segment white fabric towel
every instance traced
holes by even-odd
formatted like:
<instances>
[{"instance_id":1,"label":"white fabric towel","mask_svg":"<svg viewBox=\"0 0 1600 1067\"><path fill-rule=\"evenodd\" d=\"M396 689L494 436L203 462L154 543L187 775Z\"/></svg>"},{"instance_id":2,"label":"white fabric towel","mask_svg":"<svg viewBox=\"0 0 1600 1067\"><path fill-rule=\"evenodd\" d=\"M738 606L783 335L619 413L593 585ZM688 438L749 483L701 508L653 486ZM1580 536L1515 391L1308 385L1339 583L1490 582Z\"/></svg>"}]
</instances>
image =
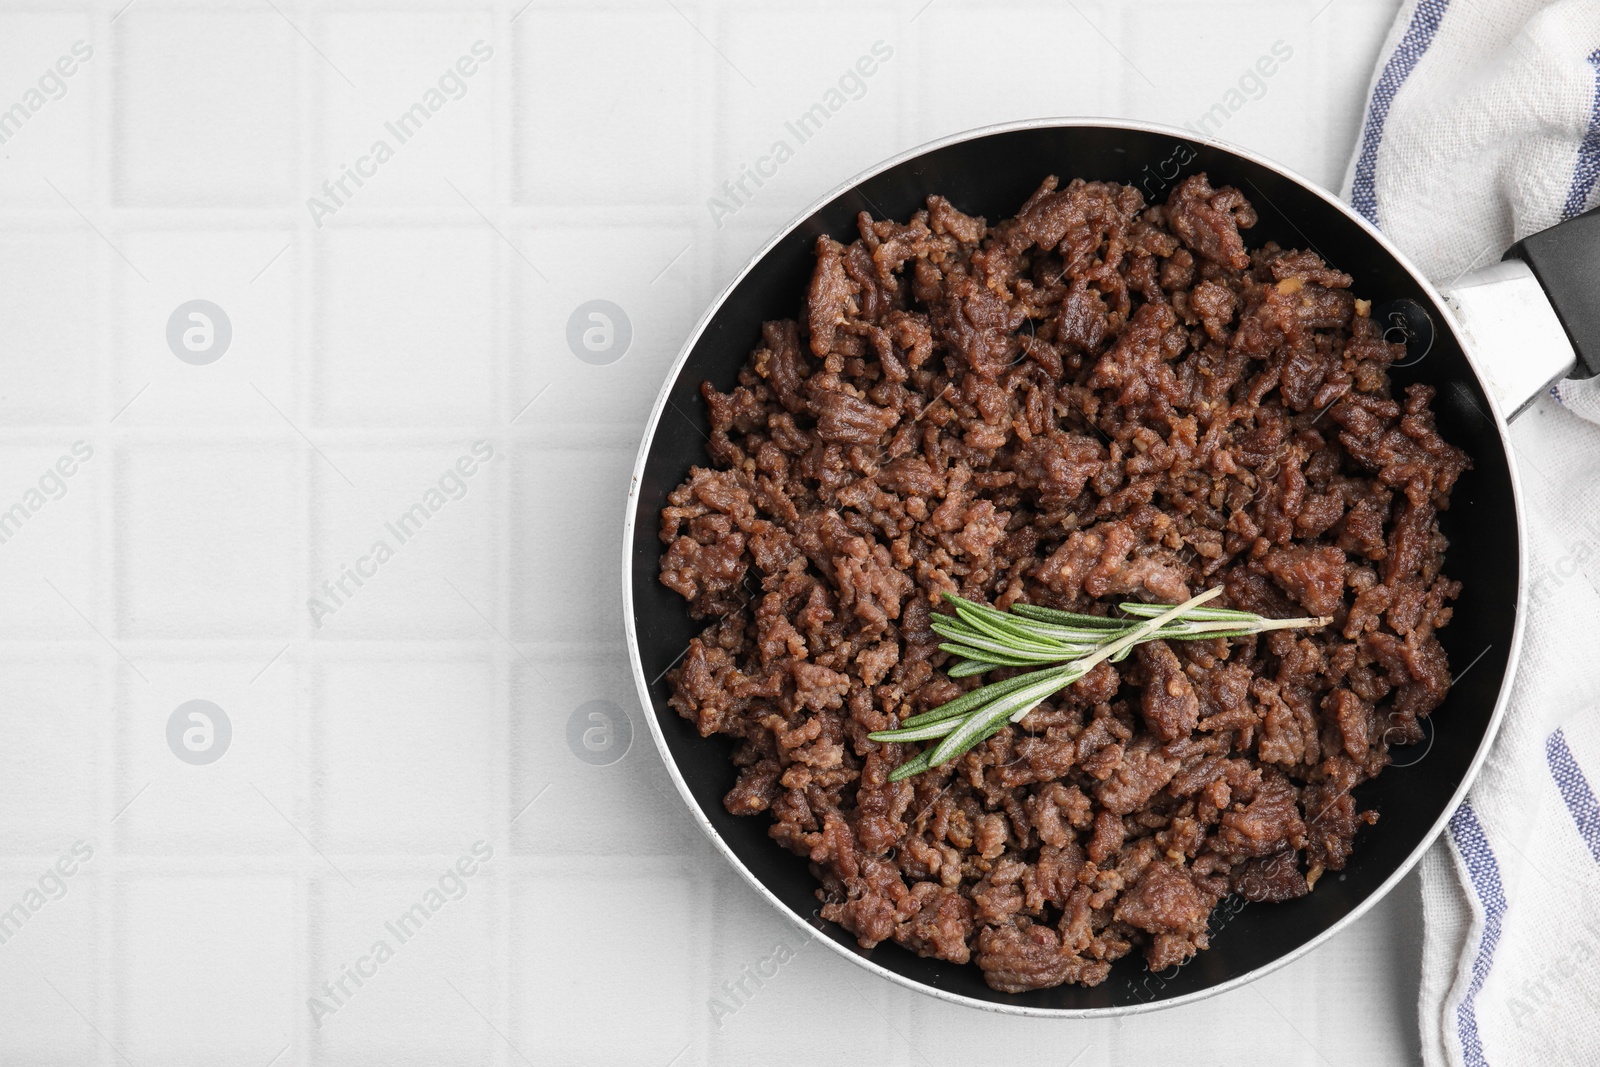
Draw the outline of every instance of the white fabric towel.
<instances>
[{"instance_id":1,"label":"white fabric towel","mask_svg":"<svg viewBox=\"0 0 1600 1067\"><path fill-rule=\"evenodd\" d=\"M1531 591L1525 645L1506 721L1482 776L1422 866L1425 932L1420 1008L1423 1056L1429 1066L1600 1064L1600 723L1600 683L1594 672L1600 593L1600 384L1568 382L1520 417L1511 433L1524 491ZM1344 195L1441 285L1499 256L1513 241L1595 206L1600 164L1600 5L1593 0L1406 0L1382 51ZM1434 728L1449 730L1447 707Z\"/></svg>"}]
</instances>

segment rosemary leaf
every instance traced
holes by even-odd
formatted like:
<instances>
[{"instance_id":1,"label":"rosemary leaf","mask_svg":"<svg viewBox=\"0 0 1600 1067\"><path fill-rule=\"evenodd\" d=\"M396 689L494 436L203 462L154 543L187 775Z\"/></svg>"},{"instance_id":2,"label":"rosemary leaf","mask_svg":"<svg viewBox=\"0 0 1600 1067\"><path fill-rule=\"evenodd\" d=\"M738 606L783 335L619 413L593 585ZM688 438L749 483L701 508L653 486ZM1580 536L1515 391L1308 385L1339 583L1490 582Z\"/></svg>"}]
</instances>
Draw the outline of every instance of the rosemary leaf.
<instances>
[{"instance_id":1,"label":"rosemary leaf","mask_svg":"<svg viewBox=\"0 0 1600 1067\"><path fill-rule=\"evenodd\" d=\"M927 712L908 718L901 723L901 727L915 726L963 714L973 708L1022 688L1034 681L1040 672L1030 672L983 686ZM868 735L874 739L881 739L877 734ZM1059 672L1066 668L1050 668Z\"/></svg>"},{"instance_id":2,"label":"rosemary leaf","mask_svg":"<svg viewBox=\"0 0 1600 1067\"><path fill-rule=\"evenodd\" d=\"M1209 607L1201 607L1185 613L1185 619L1195 621L1211 621L1226 620L1259 621L1261 617L1252 613L1233 609ZM1129 615L1142 618L1154 617L1163 613L1169 609L1167 605L1138 602L1124 602L1118 605L1119 609Z\"/></svg>"},{"instance_id":3,"label":"rosemary leaf","mask_svg":"<svg viewBox=\"0 0 1600 1067\"><path fill-rule=\"evenodd\" d=\"M1123 625L1122 621L1114 618L1062 611L1046 607L1019 603L1012 606L1013 612L1024 617L1041 621L1092 629L1117 629Z\"/></svg>"},{"instance_id":4,"label":"rosemary leaf","mask_svg":"<svg viewBox=\"0 0 1600 1067\"><path fill-rule=\"evenodd\" d=\"M998 666L1032 666L1059 662L1065 657L1059 654L1022 651L1015 652L1001 651L1004 646L981 646L969 643L946 642L937 646L942 650L964 658L985 661Z\"/></svg>"},{"instance_id":5,"label":"rosemary leaf","mask_svg":"<svg viewBox=\"0 0 1600 1067\"><path fill-rule=\"evenodd\" d=\"M1009 627L957 605L956 609L962 618L971 628L987 638L1020 647L1028 647L1047 652L1060 651L1061 642L1051 639L1045 639L1016 627ZM938 631L941 625L936 622L933 627ZM934 616L935 621L948 616ZM945 628L950 629L949 624L942 624Z\"/></svg>"},{"instance_id":6,"label":"rosemary leaf","mask_svg":"<svg viewBox=\"0 0 1600 1067\"><path fill-rule=\"evenodd\" d=\"M930 758L932 764L937 765L955 758L989 737L1015 715L1019 719L1045 698L1070 684L1075 677L1051 672L1039 681L982 706L963 720L958 728L944 737ZM1083 672L1077 672L1076 677L1081 677Z\"/></svg>"}]
</instances>

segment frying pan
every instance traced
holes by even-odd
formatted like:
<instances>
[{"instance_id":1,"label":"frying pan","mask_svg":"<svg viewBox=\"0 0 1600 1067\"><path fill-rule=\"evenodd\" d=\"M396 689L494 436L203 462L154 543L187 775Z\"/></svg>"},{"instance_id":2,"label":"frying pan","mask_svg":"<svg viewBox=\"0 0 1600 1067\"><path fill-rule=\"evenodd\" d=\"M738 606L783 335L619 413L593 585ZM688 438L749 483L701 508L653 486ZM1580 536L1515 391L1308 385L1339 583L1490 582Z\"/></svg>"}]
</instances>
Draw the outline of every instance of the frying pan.
<instances>
[{"instance_id":1,"label":"frying pan","mask_svg":"<svg viewBox=\"0 0 1600 1067\"><path fill-rule=\"evenodd\" d=\"M650 731L693 818L756 891L823 943L883 977L948 1000L997 1011L1060 1017L1113 1015L1181 1004L1243 984L1301 955L1355 921L1403 877L1444 828L1485 758L1500 720L1519 651L1526 584L1519 491L1504 421L1572 366L1579 352L1568 337L1600 339L1600 324L1584 317L1600 309L1583 251L1600 248L1600 216L1583 217L1528 239L1501 262L1441 294L1376 230L1339 200L1272 162L1188 131L1123 121L1051 119L988 127L941 140L890 160L825 196L769 242L722 293L693 330L655 402L638 455L626 511L623 568L625 619L633 673ZM693 464L706 465L702 380L728 392L767 320L798 316L818 234L852 241L859 211L903 221L938 192L968 214L1009 218L1046 175L1132 183L1157 202L1183 177L1204 171L1214 185L1242 189L1260 216L1246 243L1309 248L1354 278L1353 292L1375 300L1373 312L1409 350L1391 372L1396 389L1416 380L1433 385L1439 431L1474 460L1441 516L1449 574L1463 584L1452 622L1440 635L1458 677L1445 702L1428 718L1429 738L1395 752L1395 765L1355 790L1358 805L1381 812L1378 824L1361 832L1347 869L1324 876L1311 894L1283 904L1246 904L1228 897L1211 918L1211 946L1185 965L1153 975L1137 952L1117 962L1104 984L1005 994L988 988L978 967L924 958L888 941L865 953L846 930L818 918L817 883L804 860L768 839L768 816L731 817L720 801L735 779L729 738L703 738L668 707L666 674L704 624L688 618L685 601L658 583L659 511Z\"/></svg>"}]
</instances>

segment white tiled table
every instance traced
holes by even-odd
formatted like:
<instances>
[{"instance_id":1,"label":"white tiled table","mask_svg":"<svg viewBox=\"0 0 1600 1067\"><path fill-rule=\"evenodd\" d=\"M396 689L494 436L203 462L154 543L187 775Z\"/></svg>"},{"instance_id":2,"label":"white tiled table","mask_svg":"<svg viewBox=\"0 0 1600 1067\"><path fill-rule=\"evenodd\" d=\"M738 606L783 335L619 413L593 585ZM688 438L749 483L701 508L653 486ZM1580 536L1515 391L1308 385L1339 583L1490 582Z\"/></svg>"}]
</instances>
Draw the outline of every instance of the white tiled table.
<instances>
[{"instance_id":1,"label":"white tiled table","mask_svg":"<svg viewBox=\"0 0 1600 1067\"><path fill-rule=\"evenodd\" d=\"M1393 0L1187 2L971 3L577 2L67 0L0 4L0 110L19 100L80 39L94 52L0 149L0 511L22 502L27 519L0 544L0 912L20 902L27 918L0 945L0 1062L7 1064L749 1064L844 1059L893 1064L1239 1062L1226 1029L1250 1034L1251 1059L1284 1063L1413 1062L1419 908L1411 882L1328 946L1252 987L1188 1008L1098 1024L1002 1018L920 997L807 946L733 1016L713 1016L722 985L799 936L728 871L686 818L644 730L626 665L616 580L622 498L648 404L693 320L762 240L819 193L879 159L934 137L988 122L1048 114L1114 114L1184 124L1223 104L1221 133L1336 187ZM879 40L893 53L817 134L719 226L707 204ZM620 304L634 328L629 352L607 367L579 361L564 340L572 309L595 297ZM178 360L165 339L173 309L196 297L216 302L232 324L231 348L205 367ZM591 766L568 749L568 720L590 700L628 709L634 743L616 763ZM167 747L168 717L193 698L221 706L234 734L220 761L195 767ZM412 138L401 144L385 130L479 40L493 51ZM306 204L383 137L395 151L318 226ZM480 440L495 458L443 487L438 508L404 544L387 530ZM308 603L382 538L393 554L315 624ZM1277 41L1293 53L1252 98L1227 94ZM439 887L439 908L403 942L388 926ZM39 480L79 440L94 452L69 478ZM66 879L44 876L79 841L94 853ZM976 53L1009 34L1022 51L1006 63ZM322 990L357 965L368 975L334 1000ZM448 876L478 841L493 857Z\"/></svg>"}]
</instances>

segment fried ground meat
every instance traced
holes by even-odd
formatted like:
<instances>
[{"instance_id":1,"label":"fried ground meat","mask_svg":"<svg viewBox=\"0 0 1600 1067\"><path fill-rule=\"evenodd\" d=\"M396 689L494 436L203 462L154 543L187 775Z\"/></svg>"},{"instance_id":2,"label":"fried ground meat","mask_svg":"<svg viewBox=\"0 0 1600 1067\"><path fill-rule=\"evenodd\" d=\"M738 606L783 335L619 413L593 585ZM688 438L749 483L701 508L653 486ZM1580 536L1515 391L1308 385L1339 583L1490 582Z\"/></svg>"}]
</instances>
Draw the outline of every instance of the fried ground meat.
<instances>
[{"instance_id":1,"label":"fried ground meat","mask_svg":"<svg viewBox=\"0 0 1600 1067\"><path fill-rule=\"evenodd\" d=\"M1358 828L1376 821L1349 794L1388 764L1388 746L1421 738L1418 722L1445 698L1451 674L1437 634L1460 587L1444 576L1438 516L1469 459L1436 433L1426 385L1392 393L1386 368L1401 356L1348 291L1352 280L1308 252L1245 244L1256 215L1242 193L1191 176L1153 207L1131 186L1047 179L1012 218L990 225L935 195L906 223L860 215L856 241L817 240L815 271L797 321L769 322L731 393L705 385L712 466L694 468L661 514L661 577L707 625L669 676L672 707L702 732L736 738L729 812L770 817L772 838L811 861L826 916L870 947L891 939L916 953L979 966L994 989L1016 991L1104 980L1112 962L1138 948L1156 970L1182 963L1207 945L1207 918L1223 896L1278 902L1311 892L1319 875L1347 863ZM887 776L922 747L867 739L993 678L950 680L928 620L946 591L1005 608L1017 601L1106 614L1127 598L1173 603L1220 584L1222 604L1272 616L1331 615L1328 627L1201 642L1145 644L1119 665L1106 664L954 762L895 784Z\"/></svg>"}]
</instances>

